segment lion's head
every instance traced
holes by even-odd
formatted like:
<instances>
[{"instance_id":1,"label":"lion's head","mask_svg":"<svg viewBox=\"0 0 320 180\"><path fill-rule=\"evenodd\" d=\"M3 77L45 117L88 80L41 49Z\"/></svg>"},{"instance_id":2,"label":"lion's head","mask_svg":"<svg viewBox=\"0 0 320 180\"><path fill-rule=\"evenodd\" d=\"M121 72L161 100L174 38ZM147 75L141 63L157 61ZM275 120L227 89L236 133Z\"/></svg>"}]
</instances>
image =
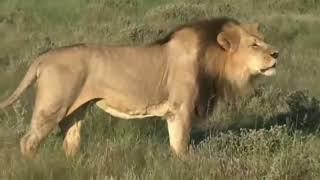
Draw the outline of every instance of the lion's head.
<instances>
[{"instance_id":1,"label":"lion's head","mask_svg":"<svg viewBox=\"0 0 320 180\"><path fill-rule=\"evenodd\" d=\"M255 78L262 75L265 76L270 76L275 74L276 70L277 59L279 52L265 41L263 36L259 29L258 24L241 24L237 21L230 19L216 19L214 20L204 21L193 26L194 28L199 34L205 48L203 59L203 68L205 69L205 73L213 78L214 86L216 93L221 93L217 95L232 96L246 92L251 86L251 84Z\"/></svg>"},{"instance_id":2,"label":"lion's head","mask_svg":"<svg viewBox=\"0 0 320 180\"><path fill-rule=\"evenodd\" d=\"M261 75L270 76L275 74L278 54L279 54L277 50L270 45L264 41L263 35L259 32L258 28L258 24L251 24L243 25L230 23L225 25L222 31L218 34L217 39L218 44L222 47L224 51L229 54L231 58L229 59L230 63L233 67L236 65L241 68L242 73L247 73L246 76L252 76Z\"/></svg>"}]
</instances>

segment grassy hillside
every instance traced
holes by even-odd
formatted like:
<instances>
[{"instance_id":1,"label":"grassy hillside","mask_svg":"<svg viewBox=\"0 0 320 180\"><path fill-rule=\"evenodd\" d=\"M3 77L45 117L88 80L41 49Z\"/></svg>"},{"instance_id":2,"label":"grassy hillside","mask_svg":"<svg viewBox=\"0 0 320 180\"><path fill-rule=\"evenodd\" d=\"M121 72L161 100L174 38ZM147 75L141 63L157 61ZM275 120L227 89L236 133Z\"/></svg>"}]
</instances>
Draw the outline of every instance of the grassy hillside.
<instances>
[{"instance_id":1,"label":"grassy hillside","mask_svg":"<svg viewBox=\"0 0 320 180\"><path fill-rule=\"evenodd\" d=\"M11 108L0 112L0 179L131 179L288 179L320 179L320 135L318 131L320 124L320 88L319 84L320 76L320 0L270 0L266 1L248 0L152 0L67 0L63 1L17 0L0 0L0 99L5 98L15 88L35 56L46 49L82 42L90 42L114 44L135 44L146 43L161 37L176 25L198 19L219 16L228 16L236 18L243 22L260 22L267 41L281 49L277 76L262 81L255 94L242 99L233 106L220 109L209 119L214 128L208 133L193 134L194 154L188 162L182 162L173 157L169 150L168 136L165 122L154 119L135 121L127 121L116 119L92 106L85 111L85 122L82 134L83 140L81 152L75 159L67 160L62 151L62 138L59 131L52 134L41 148L39 156L35 161L29 161L22 158L19 151L19 140L29 126L34 93L31 89Z\"/></svg>"}]
</instances>

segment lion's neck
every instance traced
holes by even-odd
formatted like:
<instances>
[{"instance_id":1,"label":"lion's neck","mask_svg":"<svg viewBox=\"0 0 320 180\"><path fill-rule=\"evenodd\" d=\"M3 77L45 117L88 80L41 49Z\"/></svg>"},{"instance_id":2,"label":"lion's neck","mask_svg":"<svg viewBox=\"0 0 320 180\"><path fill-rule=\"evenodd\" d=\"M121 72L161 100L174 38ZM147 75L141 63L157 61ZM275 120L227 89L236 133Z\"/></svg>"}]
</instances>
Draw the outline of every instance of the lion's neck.
<instances>
[{"instance_id":1,"label":"lion's neck","mask_svg":"<svg viewBox=\"0 0 320 180\"><path fill-rule=\"evenodd\" d=\"M214 49L210 49L208 54L205 55L204 62L203 64L207 75L211 77L214 87L215 93L219 99L229 100L239 96L247 94L251 89L251 80L249 74L250 74L247 69L241 65L236 65L237 61L232 61L231 55L227 54L217 47L214 47Z\"/></svg>"}]
</instances>

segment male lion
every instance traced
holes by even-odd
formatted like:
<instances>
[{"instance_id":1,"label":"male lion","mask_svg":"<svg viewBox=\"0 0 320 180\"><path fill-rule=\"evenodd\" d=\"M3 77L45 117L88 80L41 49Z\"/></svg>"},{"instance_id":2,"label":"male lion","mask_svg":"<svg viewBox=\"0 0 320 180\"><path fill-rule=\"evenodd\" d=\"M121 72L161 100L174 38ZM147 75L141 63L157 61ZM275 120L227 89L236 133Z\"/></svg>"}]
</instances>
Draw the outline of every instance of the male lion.
<instances>
[{"instance_id":1,"label":"male lion","mask_svg":"<svg viewBox=\"0 0 320 180\"><path fill-rule=\"evenodd\" d=\"M114 116L126 119L141 118L152 116L158 116L167 119L168 129L171 149L179 156L187 153L193 115L202 115L209 97L213 95L222 98L238 94L244 94L255 78L260 75L269 76L275 74L277 51L265 42L256 25L244 25L233 19L227 18L217 18L195 22L181 26L175 30L166 37L151 44L137 47L91 45L85 44L55 49L40 55L33 63L27 72L21 83L9 98L0 104L1 109L15 102L25 89L36 80L37 90L35 103L30 129L20 141L22 155L31 156L36 154L39 145L45 138L64 118L89 101L96 101L99 107ZM67 155L73 155L79 150L81 120L69 127L64 140L64 148Z\"/></svg>"}]
</instances>

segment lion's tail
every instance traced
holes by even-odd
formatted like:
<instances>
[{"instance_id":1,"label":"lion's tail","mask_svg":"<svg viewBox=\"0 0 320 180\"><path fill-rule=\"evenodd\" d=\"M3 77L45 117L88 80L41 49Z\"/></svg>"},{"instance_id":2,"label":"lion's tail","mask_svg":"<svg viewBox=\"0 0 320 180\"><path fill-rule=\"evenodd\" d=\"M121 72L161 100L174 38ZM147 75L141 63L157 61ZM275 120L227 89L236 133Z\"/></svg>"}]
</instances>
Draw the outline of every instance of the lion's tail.
<instances>
[{"instance_id":1,"label":"lion's tail","mask_svg":"<svg viewBox=\"0 0 320 180\"><path fill-rule=\"evenodd\" d=\"M37 75L37 70L40 62L40 58L36 60L32 63L23 79L20 83L16 89L12 94L12 95L5 100L1 102L0 103L0 109L3 109L8 106L14 103L20 96L33 82L36 79Z\"/></svg>"}]
</instances>

